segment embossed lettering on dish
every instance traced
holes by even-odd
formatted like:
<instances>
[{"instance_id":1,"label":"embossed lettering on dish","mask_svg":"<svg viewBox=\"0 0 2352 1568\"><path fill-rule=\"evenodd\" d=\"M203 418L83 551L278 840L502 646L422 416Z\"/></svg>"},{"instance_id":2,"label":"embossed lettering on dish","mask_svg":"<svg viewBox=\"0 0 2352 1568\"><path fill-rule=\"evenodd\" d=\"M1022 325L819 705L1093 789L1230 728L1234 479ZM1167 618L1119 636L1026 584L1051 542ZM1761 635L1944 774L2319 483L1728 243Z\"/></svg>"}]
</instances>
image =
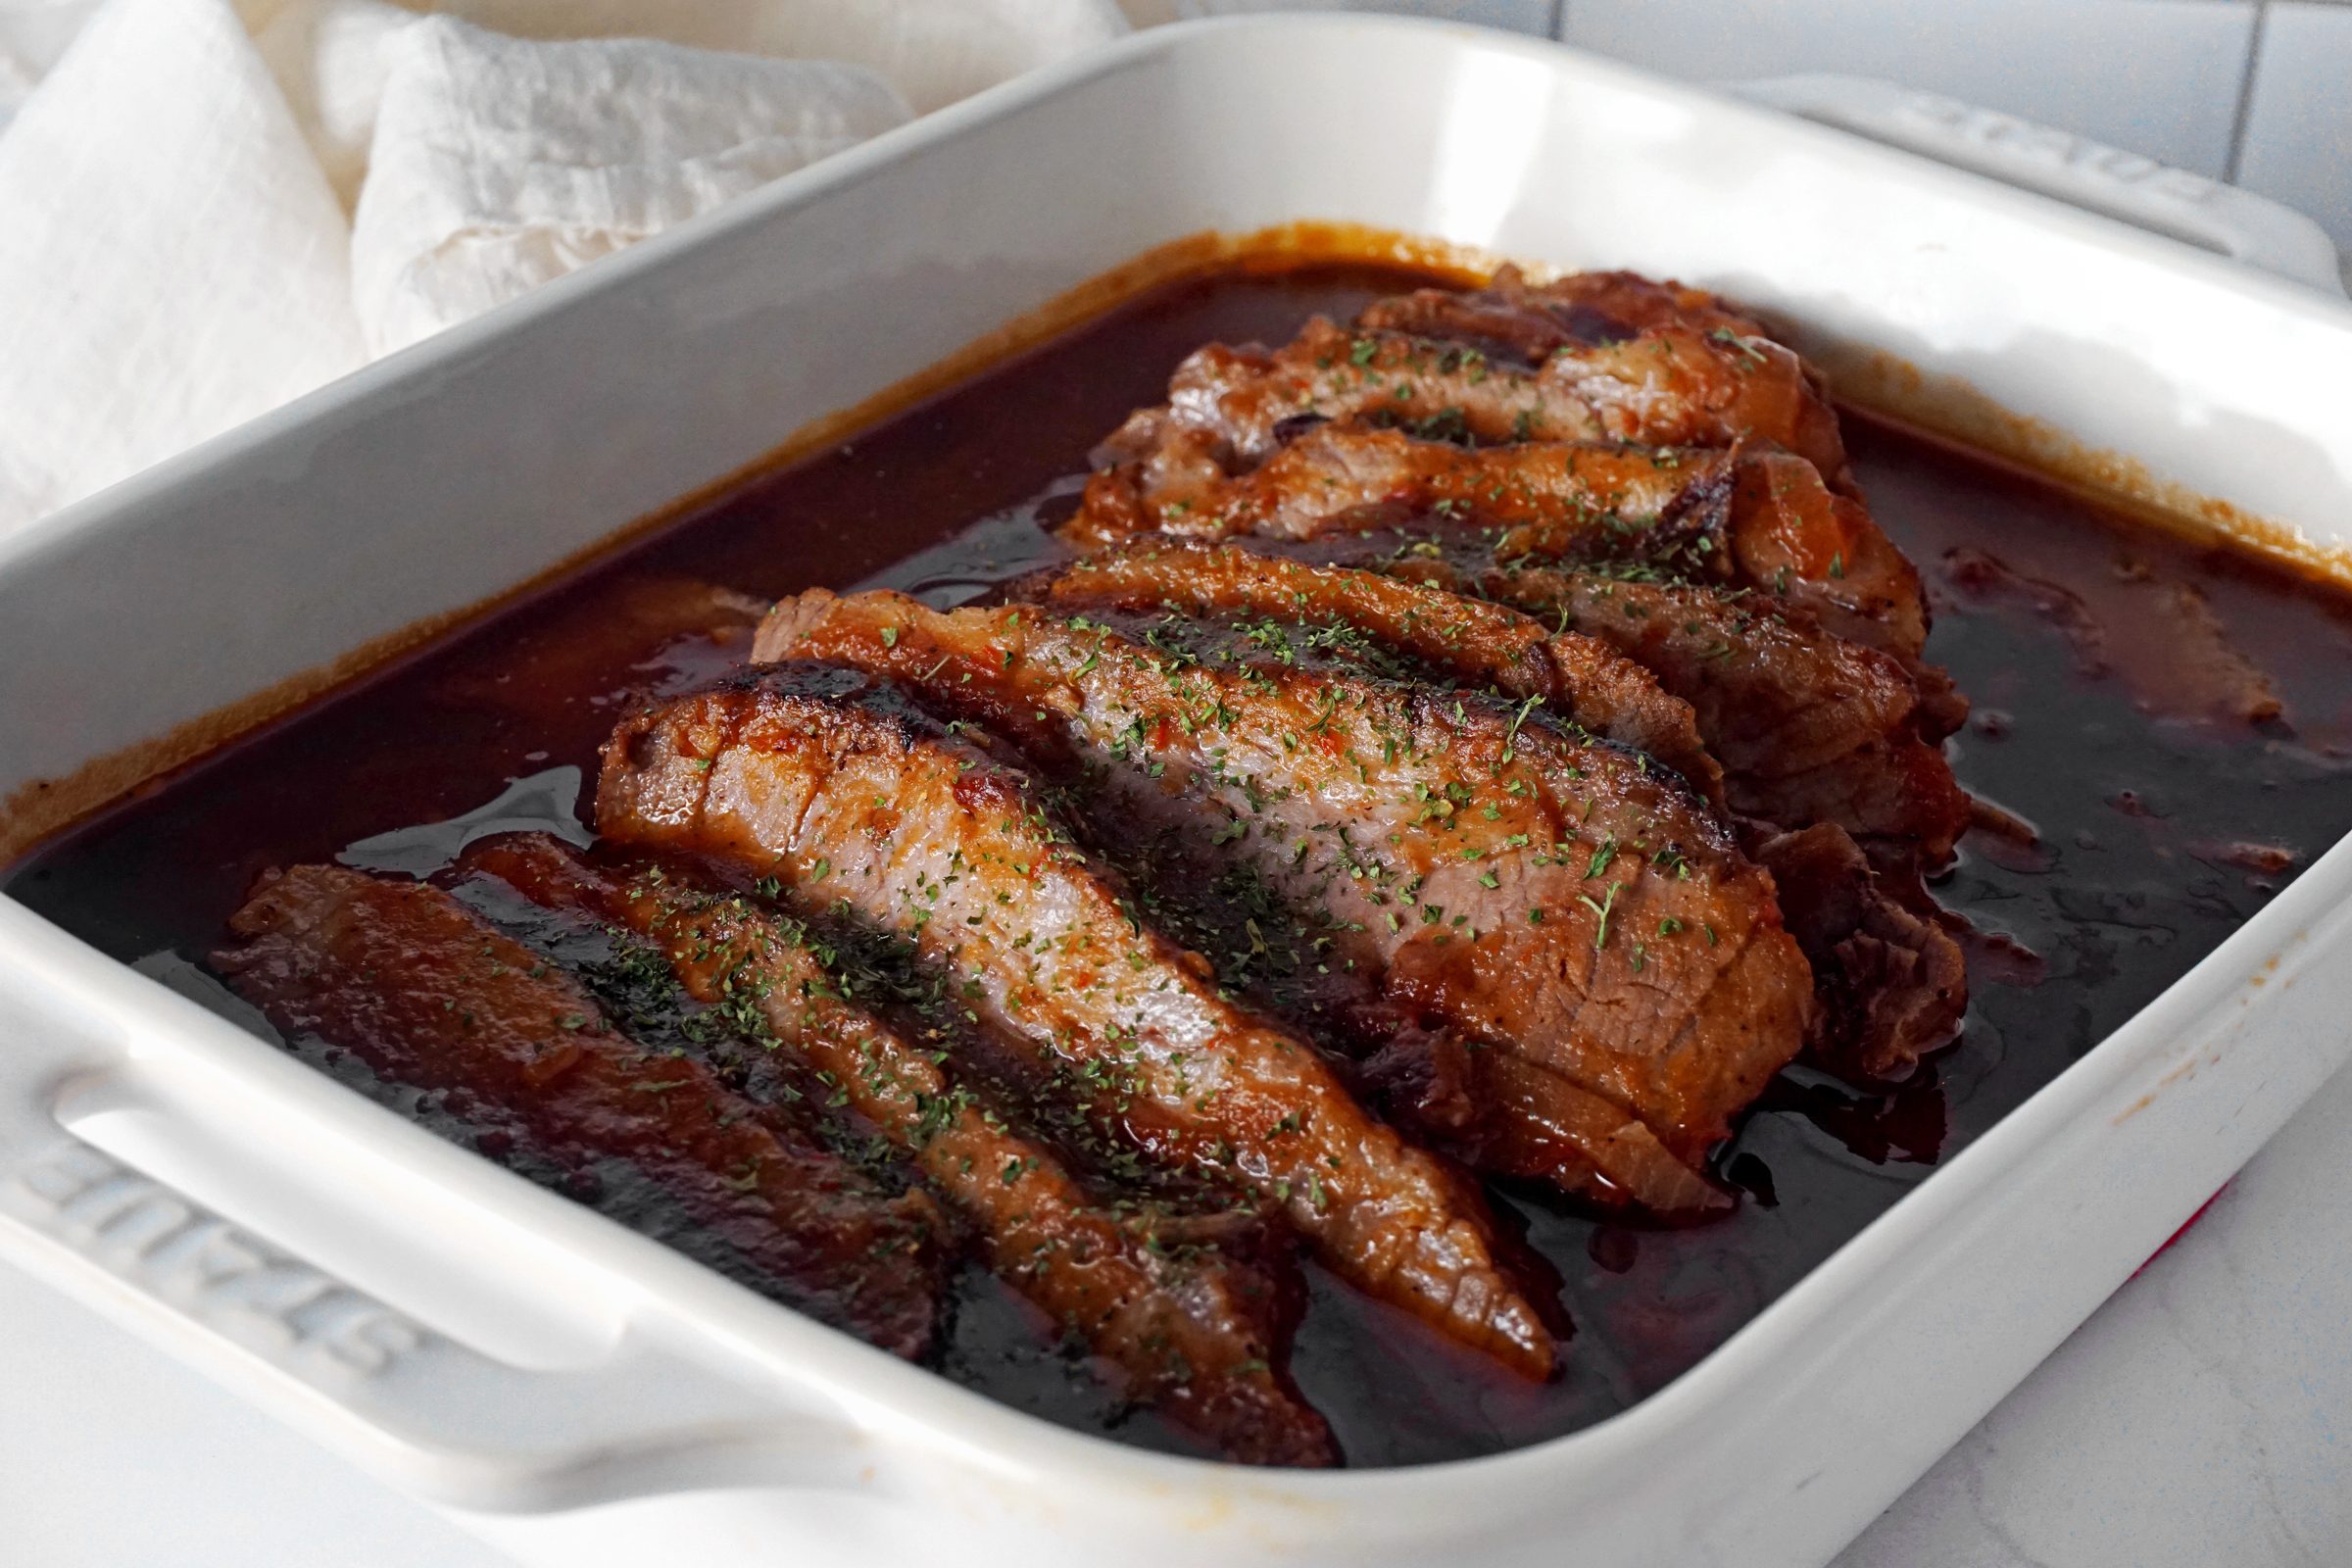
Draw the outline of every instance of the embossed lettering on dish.
<instances>
[{"instance_id":1,"label":"embossed lettering on dish","mask_svg":"<svg viewBox=\"0 0 2352 1568\"><path fill-rule=\"evenodd\" d=\"M391 1309L273 1248L85 1144L68 1144L24 1168L0 1192L0 1206L130 1285L171 1303L271 1358L332 1374L371 1377L425 1342L425 1331Z\"/></svg>"},{"instance_id":2,"label":"embossed lettering on dish","mask_svg":"<svg viewBox=\"0 0 2352 1568\"><path fill-rule=\"evenodd\" d=\"M2140 155L2000 113L1930 94L1916 94L1905 105L1913 115L1963 139L2145 189L2184 203L2205 202L2215 193L2213 182L2189 172L2172 168Z\"/></svg>"}]
</instances>

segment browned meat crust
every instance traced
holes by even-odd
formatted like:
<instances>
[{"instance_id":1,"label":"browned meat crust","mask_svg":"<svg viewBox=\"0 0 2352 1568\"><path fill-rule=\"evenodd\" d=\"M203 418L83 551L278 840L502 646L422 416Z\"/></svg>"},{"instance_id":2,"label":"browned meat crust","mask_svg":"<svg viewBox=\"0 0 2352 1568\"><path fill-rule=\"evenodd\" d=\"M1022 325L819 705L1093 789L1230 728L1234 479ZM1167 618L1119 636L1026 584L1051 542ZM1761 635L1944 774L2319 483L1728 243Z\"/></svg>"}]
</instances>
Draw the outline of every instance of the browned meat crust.
<instances>
[{"instance_id":1,"label":"browned meat crust","mask_svg":"<svg viewBox=\"0 0 2352 1568\"><path fill-rule=\"evenodd\" d=\"M1365 1114L1307 1042L1222 997L1197 955L1183 952L1140 916L1117 878L1082 853L1031 776L908 705L886 685L852 671L767 665L627 719L609 742L598 800L599 828L625 844L715 858L778 883L803 905L833 908L910 938L926 959L964 978L966 1004L991 1027L1021 1043L1148 1156L1271 1198L1341 1277L1533 1375L1551 1370L1555 1343L1543 1315L1498 1261L1498 1236L1474 1185Z\"/></svg>"},{"instance_id":2,"label":"browned meat crust","mask_svg":"<svg viewBox=\"0 0 2352 1568\"><path fill-rule=\"evenodd\" d=\"M1964 955L1957 941L1932 917L1914 911L1889 895L1850 837L1838 827L1823 825L1782 834L1765 828L1751 836L1750 852L1774 876L1785 917L1811 963L1823 1003L1808 1052L1815 1060L1850 1078L1868 1081L1896 1077L1908 1071L1922 1055L1950 1042L1960 1026L1968 993Z\"/></svg>"},{"instance_id":3,"label":"browned meat crust","mask_svg":"<svg viewBox=\"0 0 2352 1568\"><path fill-rule=\"evenodd\" d=\"M1649 329L1677 324L1703 332L1722 329L1746 339L1771 336L1756 320L1704 291L1621 270L1575 273L1542 284L1531 284L1520 268L1505 264L1483 289L1425 288L1375 302L1357 317L1359 325L1485 346L1492 357L1538 366L1563 348L1624 342Z\"/></svg>"},{"instance_id":4,"label":"browned meat crust","mask_svg":"<svg viewBox=\"0 0 2352 1568\"><path fill-rule=\"evenodd\" d=\"M1014 1129L936 1050L849 997L851 988L801 923L740 896L709 893L656 867L621 876L587 863L559 842L537 835L497 840L475 851L470 862L540 904L612 922L655 946L694 1000L720 1008L757 1043L792 1054L910 1157L926 1182L968 1222L995 1272L1104 1363L1127 1399L1152 1405L1225 1455L1250 1464L1326 1465L1337 1461L1330 1431L1280 1370L1301 1298L1295 1268L1270 1246L1264 1224L1247 1211L1196 1216L1133 1199L1115 1208L1096 1200L1052 1148Z\"/></svg>"},{"instance_id":5,"label":"browned meat crust","mask_svg":"<svg viewBox=\"0 0 2352 1568\"><path fill-rule=\"evenodd\" d=\"M1242 534L1300 540L1341 525L1366 506L1388 505L1448 520L1476 520L1498 528L1497 556L1569 563L1642 562L1681 577L1763 591L1812 614L1832 633L1890 653L1909 667L1918 664L1928 625L1919 574L1857 502L1830 491L1812 466L1784 452L1745 444L1714 451L1547 442L1473 450L1390 429L1327 423L1302 432L1251 472L1229 482L1185 490L1173 502L1141 486L1142 467L1115 468L1097 475L1064 537L1087 546L1142 528L1205 538Z\"/></svg>"},{"instance_id":6,"label":"browned meat crust","mask_svg":"<svg viewBox=\"0 0 2352 1568\"><path fill-rule=\"evenodd\" d=\"M1775 906L1772 889L1701 805L1642 759L1545 715L1539 705L1370 677L1308 624L1162 615L1154 605L1139 626L1020 608L941 613L890 593L838 600L819 591L780 605L756 644L760 657L808 657L900 677L956 717L992 726L1049 763L1105 822L1182 839L1198 863L1250 869L1294 913L1311 911L1328 967L1375 978L1394 1038L1397 1019L1514 1057L1483 1079L1577 1102L1577 1113L1548 1116L1546 1146L1577 1158L1531 1174L1598 1193L1675 1186L1661 1153L1683 1162L1681 1189L1700 1204L1696 1162L1802 1041L1811 978ZM1474 1128L1439 1126L1466 1147L1483 1144ZM1488 1099L1475 1111L1507 1116L1513 1102ZM1573 1136L1599 1127L1607 1137L1578 1149ZM1436 1106L1412 1106L1426 1126Z\"/></svg>"},{"instance_id":7,"label":"browned meat crust","mask_svg":"<svg viewBox=\"0 0 2352 1568\"><path fill-rule=\"evenodd\" d=\"M1544 696L1550 713L1572 715L1607 737L1641 747L1643 736L1594 721L1577 687L1544 683L1541 657L1558 645L1528 617L1429 588L1401 601L1385 601L1366 585L1386 580L1374 573L1252 556L1230 546L1146 541L1061 569L1042 592L1059 608L1106 603L1212 614L1239 610L1349 627L1460 682L1516 697ZM1749 854L1774 875L1782 912L1812 965L1819 1002L1807 1049L1814 1058L1855 1077L1884 1078L1908 1069L1922 1054L1949 1042L1966 1004L1962 952L1947 932L1891 897L1844 826L1745 808L1749 815L1808 825L1809 831L1743 835ZM1587 578L1596 604L1585 609L1619 621L1630 637L1705 645L1675 661L1653 651L1652 660L1695 680L1717 733L1737 736L1747 723L1774 731L1739 758L1768 770L1793 755L1801 767L1801 733L1841 691L1834 670L1811 670L1799 704L1777 716L1770 706L1778 688L1739 669L1769 634L1743 623L1762 613L1708 591ZM1884 802L1895 823L1926 826L1929 843L1899 839L1886 857L1901 879L1926 852L1941 858L1969 817L1969 803L1939 753L1919 743L1907 724L1911 688L1882 656L1822 636L1805 645L1798 625L1776 615L1778 635L1796 638L1800 652L1851 657L1881 677L1891 702L1883 719L1889 758L1903 768ZM1564 625L1572 621L1573 575L1533 569L1512 580ZM1886 779L1886 770L1850 749L1836 753L1829 780ZM1676 726L1650 725L1694 750L1699 744L1686 706ZM1817 763L1792 777L1811 782L1825 777ZM1792 795L1780 803L1804 808L1814 802ZM1840 793L1833 807L1859 804Z\"/></svg>"},{"instance_id":8,"label":"browned meat crust","mask_svg":"<svg viewBox=\"0 0 2352 1568\"><path fill-rule=\"evenodd\" d=\"M1744 435L1773 440L1841 475L1845 466L1833 416L1793 354L1767 339L1672 325L1646 330L1631 341L1565 348L1535 368L1491 361L1478 347L1371 328L1351 329L1317 317L1288 345L1276 351L1210 345L1188 357L1171 378L1169 405L1133 416L1104 446L1113 459L1140 458L1163 445L1167 426L1201 432L1229 471L1239 471L1272 455L1283 422L1304 416L1388 422L1487 443L1537 441L1622 441L1660 445L1719 446Z\"/></svg>"},{"instance_id":9,"label":"browned meat crust","mask_svg":"<svg viewBox=\"0 0 2352 1568\"><path fill-rule=\"evenodd\" d=\"M1039 589L1046 601L1069 607L1107 602L1210 614L1241 613L1310 619L1323 626L1349 627L1407 658L1424 671L1544 703L1546 712L1570 717L1594 733L1645 754L1672 769L1711 804L1723 804L1723 771L1706 749L1690 704L1667 694L1645 669L1600 641L1574 631L1552 634L1527 614L1397 575L1313 564L1190 540L1148 537L1059 569Z\"/></svg>"},{"instance_id":10,"label":"browned meat crust","mask_svg":"<svg viewBox=\"0 0 2352 1568\"><path fill-rule=\"evenodd\" d=\"M1308 548L1319 559L1363 564L1510 604L1551 626L1601 642L1647 669L1664 691L1690 704L1698 732L1724 770L1727 802L1734 812L1792 828L1828 823L1843 828L1891 863L1934 869L1946 863L1971 819L1971 803L1933 737L1942 724L1922 719L1918 689L1889 656L1828 635L1808 616L1767 597L1496 559L1491 536L1469 528L1328 536Z\"/></svg>"},{"instance_id":11,"label":"browned meat crust","mask_svg":"<svg viewBox=\"0 0 2352 1568\"><path fill-rule=\"evenodd\" d=\"M920 1357L937 1340L951 1250L939 1210L923 1193L891 1194L765 1105L739 1095L702 1062L645 1052L615 1030L583 988L433 886L383 880L340 867L309 864L268 877L230 922L243 944L215 956L214 966L284 1031L319 1035L396 1082L428 1089L462 1089L522 1123L552 1156L622 1156L768 1275L796 1307L905 1357Z\"/></svg>"}]
</instances>

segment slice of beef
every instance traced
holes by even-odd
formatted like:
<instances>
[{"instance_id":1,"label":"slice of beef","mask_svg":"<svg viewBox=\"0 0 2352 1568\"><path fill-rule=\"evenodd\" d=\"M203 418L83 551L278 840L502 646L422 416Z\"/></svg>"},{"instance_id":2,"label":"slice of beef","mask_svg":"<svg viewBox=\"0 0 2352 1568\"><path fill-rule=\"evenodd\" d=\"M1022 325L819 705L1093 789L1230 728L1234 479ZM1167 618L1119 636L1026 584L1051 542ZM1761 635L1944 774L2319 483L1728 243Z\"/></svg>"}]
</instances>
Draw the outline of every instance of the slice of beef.
<instances>
[{"instance_id":1,"label":"slice of beef","mask_svg":"<svg viewBox=\"0 0 2352 1568\"><path fill-rule=\"evenodd\" d=\"M1949 713L1929 713L1915 683L1890 657L1827 634L1812 617L1772 596L1660 579L1644 567L1605 564L1581 568L1509 554L1504 531L1379 505L1337 516L1326 530L1305 541L1236 539L1250 548L1315 565L1361 568L1512 606L1553 629L1604 644L1646 669L1664 692L1690 705L1700 739L1724 770L1726 799L1734 812L1790 828L1835 822L1861 840L1877 862L1933 870L1949 861L1954 841L1971 821L1971 806L1936 742L1949 731Z\"/></svg>"},{"instance_id":2,"label":"slice of beef","mask_svg":"<svg viewBox=\"0 0 2352 1568\"><path fill-rule=\"evenodd\" d=\"M699 887L660 865L593 866L555 839L534 835L497 839L472 851L467 861L544 906L572 910L652 945L691 998L720 1010L746 1039L796 1057L909 1157L930 1187L967 1221L994 1272L1102 1361L1128 1400L1151 1405L1226 1456L1253 1464L1327 1465L1337 1458L1328 1425L1298 1396L1281 1367L1302 1296L1296 1270L1259 1217L1244 1212L1185 1213L1149 1199L1100 1201L1049 1144L1020 1131L935 1045L864 1004L851 969L801 922L743 896Z\"/></svg>"},{"instance_id":3,"label":"slice of beef","mask_svg":"<svg viewBox=\"0 0 2352 1568\"><path fill-rule=\"evenodd\" d=\"M1055 612L1025 607L939 613L892 593L838 599L819 591L780 605L755 644L760 657L817 658L902 678L954 716L1004 733L1078 795L1101 834L1155 835L1194 866L1249 872L1296 921L1322 970L1370 981L1381 1005L1355 1026L1369 1040L1446 1036L1517 1058L1511 1082L1603 1103L1552 1121L1572 1130L1607 1113L1612 1138L1539 1175L1584 1191L1668 1186L1674 1174L1650 1169L1631 1181L1602 1162L1646 1151L1682 1163L1680 1188L1695 1196L1703 1154L1802 1041L1811 978L1775 906L1771 886L1702 804L1644 759L1545 714L1541 704L1376 678L1307 620ZM1420 1104L1417 1121L1482 1142Z\"/></svg>"},{"instance_id":4,"label":"slice of beef","mask_svg":"<svg viewBox=\"0 0 2352 1568\"><path fill-rule=\"evenodd\" d=\"M1807 1051L1814 1059L1850 1080L1887 1080L1905 1075L1923 1055L1951 1042L1961 1025L1969 995L1965 957L1958 941L1930 913L1916 911L1888 893L1851 838L1837 826L1821 825L1784 834L1764 828L1748 836L1749 852L1774 876L1785 916L1811 962L1822 1004Z\"/></svg>"},{"instance_id":5,"label":"slice of beef","mask_svg":"<svg viewBox=\"0 0 2352 1568\"><path fill-rule=\"evenodd\" d=\"M1574 273L1541 284L1532 284L1518 267L1506 264L1480 289L1424 288L1374 302L1357 316L1357 325L1481 346L1494 358L1537 367L1562 349L1626 342L1652 328L1679 325L1705 332L1720 329L1742 338L1770 339L1763 325L1709 293L1670 281L1662 283L1626 270Z\"/></svg>"},{"instance_id":6,"label":"slice of beef","mask_svg":"<svg viewBox=\"0 0 2352 1568\"><path fill-rule=\"evenodd\" d=\"M1500 1261L1501 1242L1475 1185L1364 1112L1308 1041L1221 996L1201 957L1181 950L1143 918L1118 878L1083 852L1034 777L921 710L887 683L853 670L772 664L648 709L619 725L607 749L597 804L601 831L629 846L710 858L776 883L805 907L834 908L910 939L927 961L961 977L964 1004L991 1028L1027 1046L1037 1064L1149 1157L1271 1198L1340 1277L1534 1376L1548 1373L1556 1351L1545 1318Z\"/></svg>"},{"instance_id":7,"label":"slice of beef","mask_svg":"<svg viewBox=\"0 0 2352 1568\"><path fill-rule=\"evenodd\" d=\"M289 1034L314 1034L350 1052L385 1079L429 1090L460 1089L521 1124L541 1151L562 1161L621 1157L772 1279L791 1305L905 1357L926 1354L939 1335L952 1237L927 1194L890 1191L779 1113L735 1092L706 1065L687 1057L648 1053L616 1030L581 985L438 889L320 864L270 874L230 921L242 943L211 960L232 987Z\"/></svg>"},{"instance_id":8,"label":"slice of beef","mask_svg":"<svg viewBox=\"0 0 2352 1568\"><path fill-rule=\"evenodd\" d=\"M1167 404L1139 412L1105 442L1101 456L1113 463L1147 459L1170 445L1177 432L1197 432L1202 440L1181 444L1193 457L1209 457L1228 474L1245 472L1273 455L1287 428L1302 417L1397 425L1428 435L1474 442L1613 441L1713 448L1747 436L1776 442L1842 481L1844 459L1834 416L1796 356L1766 338L1667 323L1623 342L1565 346L1535 368L1491 360L1479 347L1375 328L1349 329L1318 316L1290 344L1277 350L1210 344L1187 358L1172 374Z\"/></svg>"},{"instance_id":9,"label":"slice of beef","mask_svg":"<svg viewBox=\"0 0 2352 1568\"><path fill-rule=\"evenodd\" d=\"M1475 449L1372 425L1320 421L1299 428L1267 461L1246 472L1171 492L1152 489L1140 466L1114 467L1093 476L1085 503L1062 532L1070 543L1093 545L1144 530L1209 539L1241 534L1293 539L1309 538L1352 510L1381 502L1497 522L1545 525L1554 539L1563 510L1578 529L1572 546L1591 556L1682 560L1691 568L1726 573L1731 563L1705 559L1722 541L1734 470L1731 451L1560 441ZM1121 482L1132 479L1133 496L1119 497Z\"/></svg>"},{"instance_id":10,"label":"slice of beef","mask_svg":"<svg viewBox=\"0 0 2352 1568\"><path fill-rule=\"evenodd\" d=\"M1919 573L1856 501L1831 492L1811 466L1780 450L1744 444L1714 451L1550 442L1476 450L1362 425L1325 424L1304 431L1249 475L1168 499L1144 487L1145 468L1133 466L1098 473L1063 537L1084 547L1142 528L1205 538L1244 534L1301 540L1338 525L1370 505L1498 526L1497 555L1567 563L1639 562L1675 576L1767 592L1814 615L1828 630L1919 666L1929 621Z\"/></svg>"},{"instance_id":11,"label":"slice of beef","mask_svg":"<svg viewBox=\"0 0 2352 1568\"><path fill-rule=\"evenodd\" d=\"M1400 576L1311 564L1200 541L1148 537L1058 569L1035 587L1043 601L1072 608L1102 602L1209 614L1252 614L1300 619L1401 679L1435 672L1516 698L1539 698L1548 712L1654 759L1678 774L1711 805L1723 802L1723 771L1706 748L1690 704L1667 694L1645 669L1598 640L1574 632L1553 633L1525 613Z\"/></svg>"},{"instance_id":12,"label":"slice of beef","mask_svg":"<svg viewBox=\"0 0 2352 1568\"><path fill-rule=\"evenodd\" d=\"M1891 658L1830 635L1808 616L1767 597L1496 559L1492 536L1473 529L1328 534L1307 548L1314 559L1362 564L1513 605L1549 625L1602 642L1649 670L1664 691L1690 704L1699 734L1725 771L1727 801L1735 812L1793 829L1827 822L1847 830L1888 864L1940 868L1971 820L1971 804L1937 744L1944 720L1923 718L1917 687Z\"/></svg>"},{"instance_id":13,"label":"slice of beef","mask_svg":"<svg viewBox=\"0 0 2352 1568\"><path fill-rule=\"evenodd\" d=\"M1856 494L1836 414L1823 378L1754 318L1705 291L1623 271L1578 273L1532 285L1517 268L1505 266L1484 289L1465 291L1426 289L1375 303L1357 316L1358 326L1501 350L1501 358L1532 366L1578 362L1579 357L1643 342L1672 343L1671 332L1695 337L1739 357L1752 372L1765 371L1768 388L1746 393L1771 423L1747 427L1801 455L1841 494ZM1786 372L1793 360L1796 378Z\"/></svg>"},{"instance_id":14,"label":"slice of beef","mask_svg":"<svg viewBox=\"0 0 2352 1568\"><path fill-rule=\"evenodd\" d=\"M1546 638L1530 617L1460 598L1427 586L1386 599L1373 585L1391 581L1375 573L1257 557L1228 546L1143 543L1063 568L1034 592L1062 611L1092 607L1304 617L1316 628L1345 628L1392 662L1401 656L1405 674L1434 665L1451 679L1513 697L1544 696L1552 714L1573 714L1611 739L1630 739L1592 719L1575 689L1542 679L1543 658L1560 639ZM1807 1049L1814 1058L1851 1077L1883 1079L1906 1070L1926 1052L1950 1042L1966 1004L1965 965L1959 947L1938 923L1902 906L1842 827L1825 825L1794 833L1743 832L1742 845L1774 876L1783 915L1811 962L1819 1001ZM1952 828L1966 822L1967 801L1953 786L1948 804ZM1949 780L1942 759L1905 736L1905 744ZM1493 1166L1497 1156L1489 1150L1472 1161ZM1695 730L1675 731L1695 749ZM1342 645L1357 656L1360 641Z\"/></svg>"}]
</instances>

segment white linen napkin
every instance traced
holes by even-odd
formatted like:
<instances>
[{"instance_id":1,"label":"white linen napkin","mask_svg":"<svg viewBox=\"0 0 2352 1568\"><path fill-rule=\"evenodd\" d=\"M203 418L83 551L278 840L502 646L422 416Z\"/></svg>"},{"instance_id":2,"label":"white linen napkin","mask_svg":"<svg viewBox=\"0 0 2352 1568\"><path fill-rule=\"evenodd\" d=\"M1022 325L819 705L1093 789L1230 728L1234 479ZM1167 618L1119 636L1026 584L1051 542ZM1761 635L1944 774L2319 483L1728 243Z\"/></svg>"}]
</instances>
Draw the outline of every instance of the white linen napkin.
<instances>
[{"instance_id":1,"label":"white linen napkin","mask_svg":"<svg viewBox=\"0 0 2352 1568\"><path fill-rule=\"evenodd\" d=\"M364 363L351 299L347 223L334 195L234 13L219 0L111 0L0 135L0 530L5 530L244 420Z\"/></svg>"},{"instance_id":2,"label":"white linen napkin","mask_svg":"<svg viewBox=\"0 0 2352 1568\"><path fill-rule=\"evenodd\" d=\"M891 81L921 114L1124 32L1129 26L1116 0L418 0L417 8L441 12L512 35L546 39L635 35L700 48L789 58L827 59L867 66Z\"/></svg>"},{"instance_id":3,"label":"white linen napkin","mask_svg":"<svg viewBox=\"0 0 2352 1568\"><path fill-rule=\"evenodd\" d=\"M1126 30L1113 0L106 0L7 122L9 82L42 72L85 0L0 0L0 534L359 366L906 118Z\"/></svg>"},{"instance_id":4,"label":"white linen napkin","mask_svg":"<svg viewBox=\"0 0 2352 1568\"><path fill-rule=\"evenodd\" d=\"M911 118L904 98L878 75L860 67L704 51L641 40L529 43L435 16L392 38L371 157L353 224L353 296L369 351L387 353Z\"/></svg>"}]
</instances>

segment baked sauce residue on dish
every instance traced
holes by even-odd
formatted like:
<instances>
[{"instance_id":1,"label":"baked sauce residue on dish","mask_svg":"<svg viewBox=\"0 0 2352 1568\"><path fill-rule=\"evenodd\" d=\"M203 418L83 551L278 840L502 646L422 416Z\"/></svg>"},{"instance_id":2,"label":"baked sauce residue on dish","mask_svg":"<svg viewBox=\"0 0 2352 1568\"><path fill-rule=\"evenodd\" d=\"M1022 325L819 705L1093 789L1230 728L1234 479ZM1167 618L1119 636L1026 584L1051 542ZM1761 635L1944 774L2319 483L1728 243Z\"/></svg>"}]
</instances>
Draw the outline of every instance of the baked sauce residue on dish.
<instances>
[{"instance_id":1,"label":"baked sauce residue on dish","mask_svg":"<svg viewBox=\"0 0 2352 1568\"><path fill-rule=\"evenodd\" d=\"M1807 366L1733 304L1617 272L1475 288L1396 268L1300 262L1171 282L825 452L745 483L648 539L142 792L14 867L10 895L391 1105L823 1321L1046 1418L1160 1447L1274 1465L1404 1464L1486 1453L1590 1425L1670 1381L2196 961L2352 823L2352 605L2272 566L2131 524L2047 482L1831 403Z\"/></svg>"}]
</instances>

